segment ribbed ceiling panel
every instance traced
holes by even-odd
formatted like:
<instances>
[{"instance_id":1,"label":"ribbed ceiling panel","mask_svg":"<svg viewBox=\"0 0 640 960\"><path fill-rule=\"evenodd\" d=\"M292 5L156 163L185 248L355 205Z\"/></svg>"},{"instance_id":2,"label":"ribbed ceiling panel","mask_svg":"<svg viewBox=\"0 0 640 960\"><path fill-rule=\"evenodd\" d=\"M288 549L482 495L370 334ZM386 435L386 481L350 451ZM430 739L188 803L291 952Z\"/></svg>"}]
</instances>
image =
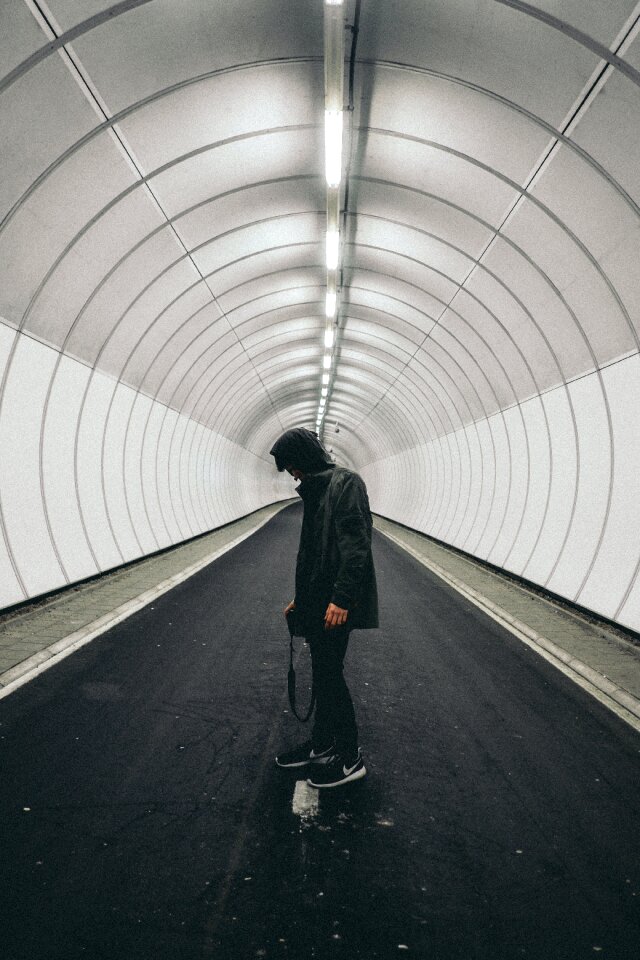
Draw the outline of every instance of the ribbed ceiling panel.
<instances>
[{"instance_id":1,"label":"ribbed ceiling panel","mask_svg":"<svg viewBox=\"0 0 640 960\"><path fill-rule=\"evenodd\" d=\"M6 606L199 533L292 492L290 481L276 474L268 452L279 431L314 423L321 386L325 291L323 137L323 3L318 0L211 3L207 0L130 0L116 4L79 0L17 0L1 10L3 179L0 189L0 444L1 605ZM335 361L323 437L339 459L364 473L374 509L491 561L629 626L640 627L637 529L638 403L640 67L639 5L621 0L600 4L507 0L398 0L394 3L345 2L345 176L341 193L342 255Z\"/></svg>"}]
</instances>

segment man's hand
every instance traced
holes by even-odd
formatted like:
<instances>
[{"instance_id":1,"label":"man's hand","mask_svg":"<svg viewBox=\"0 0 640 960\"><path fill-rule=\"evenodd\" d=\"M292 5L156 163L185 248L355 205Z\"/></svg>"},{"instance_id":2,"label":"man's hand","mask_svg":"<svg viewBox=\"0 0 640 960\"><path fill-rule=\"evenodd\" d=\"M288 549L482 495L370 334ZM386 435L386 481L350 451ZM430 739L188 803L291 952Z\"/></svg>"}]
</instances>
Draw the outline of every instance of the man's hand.
<instances>
[{"instance_id":1,"label":"man's hand","mask_svg":"<svg viewBox=\"0 0 640 960\"><path fill-rule=\"evenodd\" d=\"M348 610L339 607L332 603L329 603L326 611L324 620L325 624L325 629L332 629L345 623L348 616Z\"/></svg>"},{"instance_id":2,"label":"man's hand","mask_svg":"<svg viewBox=\"0 0 640 960\"><path fill-rule=\"evenodd\" d=\"M289 612L295 609L295 601L291 601L284 610L284 612L285 618L289 613Z\"/></svg>"}]
</instances>

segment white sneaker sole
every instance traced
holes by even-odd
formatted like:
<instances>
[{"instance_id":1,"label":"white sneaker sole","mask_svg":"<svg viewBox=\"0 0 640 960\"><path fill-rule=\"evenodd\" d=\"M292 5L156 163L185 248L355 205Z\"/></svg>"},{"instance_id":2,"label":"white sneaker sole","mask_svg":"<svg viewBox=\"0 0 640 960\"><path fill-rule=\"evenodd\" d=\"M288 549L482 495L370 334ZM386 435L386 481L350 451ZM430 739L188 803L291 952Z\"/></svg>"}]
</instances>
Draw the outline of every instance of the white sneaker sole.
<instances>
[{"instance_id":1,"label":"white sneaker sole","mask_svg":"<svg viewBox=\"0 0 640 960\"><path fill-rule=\"evenodd\" d=\"M329 784L315 783L309 777L307 780L307 784L315 788L320 789L339 787L364 777L367 773L366 767L363 766L359 769L338 782Z\"/></svg>"},{"instance_id":2,"label":"white sneaker sole","mask_svg":"<svg viewBox=\"0 0 640 960\"><path fill-rule=\"evenodd\" d=\"M282 769L298 769L302 767L311 766L326 765L333 757L329 755L325 757L312 758L303 761L285 764L279 762L278 758L276 756L275 761L276 765Z\"/></svg>"}]
</instances>

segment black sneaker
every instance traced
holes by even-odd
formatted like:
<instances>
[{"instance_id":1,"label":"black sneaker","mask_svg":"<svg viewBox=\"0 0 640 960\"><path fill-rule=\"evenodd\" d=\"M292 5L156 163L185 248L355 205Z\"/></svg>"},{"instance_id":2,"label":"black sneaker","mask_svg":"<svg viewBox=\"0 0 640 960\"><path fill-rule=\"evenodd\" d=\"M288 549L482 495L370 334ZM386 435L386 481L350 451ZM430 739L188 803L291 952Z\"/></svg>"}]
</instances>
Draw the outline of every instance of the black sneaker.
<instances>
[{"instance_id":1,"label":"black sneaker","mask_svg":"<svg viewBox=\"0 0 640 960\"><path fill-rule=\"evenodd\" d=\"M367 771L363 761L360 748L358 748L357 759L353 762L347 765L342 757L335 755L321 768L316 771L307 779L307 783L313 787L322 788L337 787L362 778L366 775Z\"/></svg>"},{"instance_id":2,"label":"black sneaker","mask_svg":"<svg viewBox=\"0 0 640 960\"><path fill-rule=\"evenodd\" d=\"M277 766L290 769L304 767L308 765L320 765L328 763L333 755L334 747L333 743L324 750L314 751L311 741L307 742L291 750L278 755L275 760Z\"/></svg>"}]
</instances>

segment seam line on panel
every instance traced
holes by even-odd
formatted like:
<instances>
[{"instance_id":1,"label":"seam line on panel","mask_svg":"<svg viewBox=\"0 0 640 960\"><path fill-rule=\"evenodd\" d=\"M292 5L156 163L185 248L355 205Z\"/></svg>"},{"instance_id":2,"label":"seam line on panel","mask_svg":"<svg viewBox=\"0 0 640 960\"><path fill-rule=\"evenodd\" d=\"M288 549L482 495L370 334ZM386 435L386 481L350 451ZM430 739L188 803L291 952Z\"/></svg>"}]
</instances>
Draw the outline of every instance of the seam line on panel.
<instances>
[{"instance_id":1,"label":"seam line on panel","mask_svg":"<svg viewBox=\"0 0 640 960\"><path fill-rule=\"evenodd\" d=\"M524 405L532 402L542 397L547 396L557 391L564 391L566 387L576 382L596 375L597 370L591 370L567 379L564 383L555 385L544 389L539 393L522 399L517 403ZM602 365L599 369L603 371L608 369L635 357L640 357L640 352L633 351ZM381 461L377 459L368 461L364 464L360 465L361 470ZM410 448L405 448L393 454L388 457L398 456ZM504 412L514 408L515 404L503 407ZM453 544L449 544L444 540L445 545L449 545L456 549L464 549ZM484 420L480 418L475 421L470 422L469 425L473 422L480 423ZM495 411L491 416L496 416L499 411ZM416 528L418 533L425 533L425 532ZM427 440L429 442L437 437L434 437ZM428 536L433 536L430 534L424 534Z\"/></svg>"},{"instance_id":2,"label":"seam line on panel","mask_svg":"<svg viewBox=\"0 0 640 960\"><path fill-rule=\"evenodd\" d=\"M0 95L17 80L52 54L67 44L120 15L152 1L153 0L124 0L78 23L65 32L59 33L52 28L49 16L46 16L37 0L25 0L26 5L30 8L37 6L39 12L45 20L55 39L37 49L8 73L0 79Z\"/></svg>"},{"instance_id":3,"label":"seam line on panel","mask_svg":"<svg viewBox=\"0 0 640 960\"><path fill-rule=\"evenodd\" d=\"M394 71L413 73L419 76L427 76L463 88L495 102L524 118L528 122L546 132L550 137L558 140L592 168L620 196L636 215L640 217L640 207L625 189L585 148L538 115L533 113L521 105L491 90L462 77L437 70L399 61L377 60L362 57L358 62L366 66L383 68ZM570 112L571 117L578 100L576 100ZM597 74L597 67L592 76Z\"/></svg>"},{"instance_id":4,"label":"seam line on panel","mask_svg":"<svg viewBox=\"0 0 640 960\"><path fill-rule=\"evenodd\" d=\"M72 145L40 174L8 211L0 222L0 231L4 230L20 208L40 185L63 163L88 143L113 125L122 121L143 108L198 82L239 71L273 65L310 63L318 59L307 57L282 60L269 60L252 62L196 76L172 85L121 110L110 120L92 129ZM379 61L362 58L358 63L431 76L462 86L500 103L546 131L552 137L561 137L563 143L575 152L597 171L638 215L640 211L638 205L617 181L589 154L577 143L559 133L551 124L515 103L487 89L462 78L410 64L392 61ZM310 124L295 127L273 128L269 131L257 131L250 136L257 136L270 132L306 129ZM160 174L173 165L174 161L157 168L148 175L147 180ZM205 151L206 147L191 152L178 159L182 160ZM229 142L246 138L242 136L227 138ZM228 141L220 141L219 146Z\"/></svg>"},{"instance_id":5,"label":"seam line on panel","mask_svg":"<svg viewBox=\"0 0 640 960\"><path fill-rule=\"evenodd\" d=\"M136 158L114 122L109 125L109 133L117 143L125 158L163 218L208 292L212 302L223 317L244 352L248 355L245 347L226 314L220 306L212 290L145 177ZM112 120L107 109L76 54L60 44L59 50L67 66L95 111L108 123ZM102 492L108 524L115 547L124 561L124 557L113 526L104 480L104 452L111 410L120 380L118 380L110 401L104 426L101 445L101 462ZM42 468L42 437L41 433L40 465L40 479L46 522L53 547L64 574L68 578L55 542L44 495ZM56 35L59 31L54 28L51 16L46 14L38 0L29 0L44 21L48 29ZM272 407L278 421L282 427L278 411L260 374L252 363L254 371ZM97 558L90 544L81 505L78 499L81 520L90 551L98 568ZM132 536L141 547L127 500L126 504ZM93 376L92 371L85 393L85 398ZM77 435L74 458L77 465ZM182 502L183 514L188 518L186 507ZM76 475L76 495L79 496ZM175 519L180 530L180 525L176 514ZM122 468L124 469L124 450ZM43 415L46 420L46 409ZM122 480L124 486L124 473Z\"/></svg>"},{"instance_id":6,"label":"seam line on panel","mask_svg":"<svg viewBox=\"0 0 640 960\"><path fill-rule=\"evenodd\" d=\"M566 138L584 115L614 69L622 70L636 85L640 80L640 74L632 68L625 70L628 65L616 55L638 27L637 13L622 37L617 38L613 54L605 45L595 44L590 48L605 61L586 84L571 113L561 125L558 132ZM615 445L611 412L606 390L600 371L601 367L597 363L595 371L606 416L609 445L609 479L606 502L597 542L587 569L573 598L576 602L587 584L605 538L612 502L615 471ZM560 141L554 137L523 185L524 192L516 197L479 259L485 257L519 207L525 202L530 190L543 174L560 147ZM495 0L497 2L536 17L581 43L585 41L586 36L556 18L517 0ZM616 289L609 283L609 288L627 320L627 325L638 346L638 337L627 311ZM558 555L546 582L551 580L561 560L563 549ZM579 490L580 473L578 468L574 493L574 508L576 507ZM636 577L640 567L639 562L635 572Z\"/></svg>"},{"instance_id":7,"label":"seam line on panel","mask_svg":"<svg viewBox=\"0 0 640 960\"><path fill-rule=\"evenodd\" d=\"M618 304L636 343L638 343L638 337L627 310L608 277L585 245L554 213L531 194L526 194L530 201L544 210L551 220L563 229L594 267ZM600 377L599 382L604 407L606 412L609 440L610 462L610 480L606 506L597 546L592 560L581 584L574 598L576 600L587 581L594 564L603 539L611 503L614 453L612 447L613 439L611 417L607 395ZM551 286L572 317L581 335L585 348L591 356L597 373L598 365L591 344L576 315L555 285ZM478 161L472 161L479 167L488 171L523 196L523 188L506 176ZM402 134L403 139L428 144L469 161L469 157L452 148L446 148L439 144L434 144L421 138ZM497 232L479 256L474 269L480 266L480 262L498 236ZM377 133L388 136L398 136L398 134L387 130L376 129ZM551 575L561 560L559 555ZM473 268L463 282L467 283ZM509 212L508 217L514 211L515 203ZM433 330L425 338L425 342L430 336ZM505 219L498 229L504 226ZM451 300L453 303L457 292Z\"/></svg>"},{"instance_id":8,"label":"seam line on panel","mask_svg":"<svg viewBox=\"0 0 640 960\"><path fill-rule=\"evenodd\" d=\"M77 24L65 32L59 32L53 41L38 49L0 79L0 93L36 65L66 44L75 40L112 19L148 2L150 0L123 0L123 1ZM619 70L635 83L640 84L640 73L629 63L617 55L620 46L612 53L610 49L589 35L565 22L531 5L513 0L494 0L496 2L537 19L573 40L586 49L606 60L613 67ZM25 0L29 7L35 0Z\"/></svg>"},{"instance_id":9,"label":"seam line on panel","mask_svg":"<svg viewBox=\"0 0 640 960\"><path fill-rule=\"evenodd\" d=\"M120 192L87 221L83 225L81 229L74 234L43 276L30 299L20 324L20 330L24 327L44 289L66 257L86 234L104 217L138 188L142 186L142 182L136 182ZM298 177L289 177L273 178L255 182L217 194L213 194L198 202L180 211L170 219L174 223L211 204L251 189L299 180L319 179L314 175L302 175ZM142 245L166 228L167 223L161 223L130 247L125 255L116 262L117 268ZM252 221L240 228L224 231L213 239L218 240L234 231L265 222L269 222L277 218L271 217L256 221ZM243 258L239 258L210 273L206 277L211 277L218 271L240 262ZM156 175L158 171L153 171L143 179L147 182ZM105 276L110 276L114 268L112 267ZM193 249L201 249L205 243Z\"/></svg>"},{"instance_id":10,"label":"seam line on panel","mask_svg":"<svg viewBox=\"0 0 640 960\"><path fill-rule=\"evenodd\" d=\"M551 133L552 142L547 146L522 185L522 193L515 198L502 220L496 228L496 232L479 256L478 260L483 258L497 239L518 206L526 201L530 189L542 174L561 142ZM559 127L557 133L567 139L572 128L579 121L595 95L602 86L613 69L611 62L605 62L603 66L597 67L575 102L569 115ZM637 28L640 17L637 17L617 44L616 49L620 49L626 43L627 39ZM528 7L528 4L521 4L514 0L495 0L495 2L516 7ZM472 267L469 276L476 268ZM609 50L605 46L602 51ZM468 276L462 284L466 283Z\"/></svg>"},{"instance_id":11,"label":"seam line on panel","mask_svg":"<svg viewBox=\"0 0 640 960\"><path fill-rule=\"evenodd\" d=\"M231 330L235 331L227 317L226 313L220 306L216 297L178 232L145 176L132 150L128 145L123 135L118 128L117 123L113 123L110 127L111 132L131 165L176 239L179 245L185 252L194 269L209 292L212 300L228 323ZM76 54L63 46L59 49L64 52L81 82L81 87L92 105L99 110L105 122L110 122L112 118L84 67ZM266 393L273 407L279 422L282 427L278 413L267 389L263 384ZM41 10L41 0L30 0L34 5ZM42 13L48 24L53 29L48 18ZM262 382L260 375L256 370L257 378ZM247 351L238 337L239 344Z\"/></svg>"},{"instance_id":12,"label":"seam line on panel","mask_svg":"<svg viewBox=\"0 0 640 960\"><path fill-rule=\"evenodd\" d=\"M11 544L6 520L2 495L2 489L0 485L0 526L9 561L19 587L22 592L25 599L29 597L29 593L24 579L21 573ZM15 354L19 341L20 335L20 331L12 327L14 335L9 352L9 361ZM0 425L2 420L2 415L4 408L4 400L6 385L6 368L2 378L2 388L0 391Z\"/></svg>"},{"instance_id":13,"label":"seam line on panel","mask_svg":"<svg viewBox=\"0 0 640 960\"><path fill-rule=\"evenodd\" d=\"M607 62L607 65L618 70L635 84L640 86L640 72L628 62L617 55L617 51L624 44L618 43L615 51L568 23L541 9L521 0L494 0L494 2L524 14L531 18L539 21L565 35Z\"/></svg>"},{"instance_id":14,"label":"seam line on panel","mask_svg":"<svg viewBox=\"0 0 640 960\"><path fill-rule=\"evenodd\" d=\"M542 331L535 322L534 318L515 294L498 277L493 275L486 266L480 264L479 268L486 271L499 283L503 286L510 296L514 298L524 313L528 316L545 343L548 350L556 365L561 383L566 383L559 361L554 352L548 340ZM524 257L539 272L541 272L543 278L546 282L550 283L548 276L538 267L534 264L528 256L507 237L503 237L503 241L514 247L518 253ZM579 462L579 452L577 448L577 436L575 426L575 417L572 404L571 395L567 393L567 398L571 414L574 431L574 438L576 442L576 452L577 462ZM531 377L533 383L537 388L537 383L536 378L525 357L514 342L514 344ZM550 438L548 431L548 419L546 413L546 409L543 404L543 414L547 430L550 460L552 459L552 454ZM570 531L575 510L575 498L574 503L570 516L570 521L565 536L566 541ZM493 313L489 311L495 321L503 330L509 338L508 332ZM491 224L486 223L475 216L476 220L489 230L493 230ZM448 308L455 314L462 317L451 304ZM467 290L465 294L475 300L478 299ZM481 542L486 524L477 541L477 544ZM527 565L535 549L535 543L527 560ZM550 494L550 485L547 491L547 505L548 505ZM494 351L488 347L490 353L497 359ZM484 309L489 309L480 301L478 301ZM516 397L516 404L510 404L509 407L517 406L518 402ZM431 335L431 331L429 331L427 337ZM491 512L491 507L489 510L489 517ZM464 256L469 256L465 252ZM453 303L453 297L450 302ZM541 534L541 530L538 539Z\"/></svg>"}]
</instances>

